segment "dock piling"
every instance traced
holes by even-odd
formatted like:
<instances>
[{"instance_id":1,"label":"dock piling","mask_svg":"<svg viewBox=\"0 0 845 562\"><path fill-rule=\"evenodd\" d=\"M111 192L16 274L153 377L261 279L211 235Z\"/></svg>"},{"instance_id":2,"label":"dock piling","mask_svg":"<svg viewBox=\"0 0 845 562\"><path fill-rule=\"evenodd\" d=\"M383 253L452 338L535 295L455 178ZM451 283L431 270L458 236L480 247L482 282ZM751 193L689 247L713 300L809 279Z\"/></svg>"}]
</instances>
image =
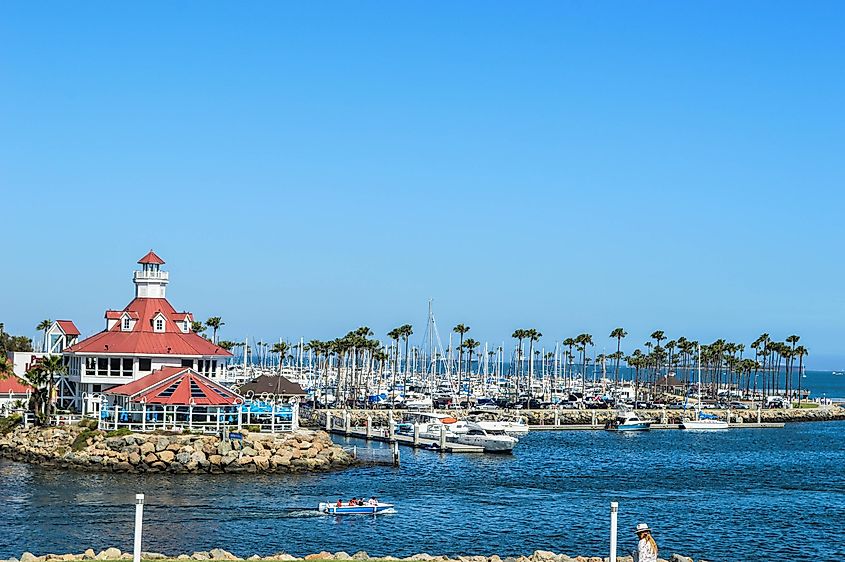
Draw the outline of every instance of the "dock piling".
<instances>
[{"instance_id":1,"label":"dock piling","mask_svg":"<svg viewBox=\"0 0 845 562\"><path fill-rule=\"evenodd\" d=\"M618 502L611 502L610 507L610 555L609 562L616 562L617 558L617 534Z\"/></svg>"},{"instance_id":2,"label":"dock piling","mask_svg":"<svg viewBox=\"0 0 845 562\"><path fill-rule=\"evenodd\" d=\"M440 428L439 445L441 451L445 453L446 447L446 426L441 424Z\"/></svg>"},{"instance_id":3,"label":"dock piling","mask_svg":"<svg viewBox=\"0 0 845 562\"><path fill-rule=\"evenodd\" d=\"M393 463L394 467L399 467L400 465L400 451L398 442L394 442L393 445Z\"/></svg>"},{"instance_id":4,"label":"dock piling","mask_svg":"<svg viewBox=\"0 0 845 562\"><path fill-rule=\"evenodd\" d=\"M135 524L134 529L134 537L133 562L140 562L141 558L141 552L142 530L143 518L144 494L136 494Z\"/></svg>"},{"instance_id":5,"label":"dock piling","mask_svg":"<svg viewBox=\"0 0 845 562\"><path fill-rule=\"evenodd\" d=\"M345 422L344 428L345 434L348 435L351 433L351 414L347 411L344 415L344 424Z\"/></svg>"},{"instance_id":6,"label":"dock piling","mask_svg":"<svg viewBox=\"0 0 845 562\"><path fill-rule=\"evenodd\" d=\"M388 438L390 442L395 442L395 434L394 419L393 412L392 410L388 412Z\"/></svg>"},{"instance_id":7,"label":"dock piling","mask_svg":"<svg viewBox=\"0 0 845 562\"><path fill-rule=\"evenodd\" d=\"M366 438L369 442L372 436L372 416L368 413L366 420Z\"/></svg>"},{"instance_id":8,"label":"dock piling","mask_svg":"<svg viewBox=\"0 0 845 562\"><path fill-rule=\"evenodd\" d=\"M420 440L419 431L419 424L414 422L413 427L413 443L414 447L418 447L419 445L419 438Z\"/></svg>"}]
</instances>

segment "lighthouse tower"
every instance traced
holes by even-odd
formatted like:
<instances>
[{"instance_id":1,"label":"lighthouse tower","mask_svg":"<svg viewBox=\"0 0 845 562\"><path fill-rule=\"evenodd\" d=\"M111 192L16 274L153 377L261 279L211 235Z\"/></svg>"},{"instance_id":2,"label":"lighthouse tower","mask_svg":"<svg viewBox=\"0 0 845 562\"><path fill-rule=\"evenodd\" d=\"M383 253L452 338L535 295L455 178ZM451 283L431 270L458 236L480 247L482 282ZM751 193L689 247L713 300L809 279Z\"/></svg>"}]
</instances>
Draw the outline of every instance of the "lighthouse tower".
<instances>
[{"instance_id":1,"label":"lighthouse tower","mask_svg":"<svg viewBox=\"0 0 845 562\"><path fill-rule=\"evenodd\" d=\"M150 249L150 252L140 259L137 263L142 266L142 271L134 271L135 294L136 298L165 298L166 287L169 282L169 276L168 272L160 270L160 266L166 263Z\"/></svg>"}]
</instances>

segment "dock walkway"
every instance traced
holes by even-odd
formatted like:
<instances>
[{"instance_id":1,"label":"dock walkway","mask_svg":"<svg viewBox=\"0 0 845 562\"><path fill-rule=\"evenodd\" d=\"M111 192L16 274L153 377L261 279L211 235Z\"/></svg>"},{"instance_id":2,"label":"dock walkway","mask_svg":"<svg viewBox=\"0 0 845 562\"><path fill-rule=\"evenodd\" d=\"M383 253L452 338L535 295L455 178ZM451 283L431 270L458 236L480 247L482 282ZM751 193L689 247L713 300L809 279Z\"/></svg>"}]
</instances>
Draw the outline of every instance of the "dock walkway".
<instances>
[{"instance_id":1,"label":"dock walkway","mask_svg":"<svg viewBox=\"0 0 845 562\"><path fill-rule=\"evenodd\" d=\"M411 436L399 434L395 434L391 437L385 428L373 428L369 434L366 429L361 427L339 428L334 427L330 430L332 434L375 441L386 442L395 442L399 444L416 448L429 448L440 447L439 441L419 437L415 438ZM468 445L446 441L442 451L450 453L484 453L484 447Z\"/></svg>"}]
</instances>

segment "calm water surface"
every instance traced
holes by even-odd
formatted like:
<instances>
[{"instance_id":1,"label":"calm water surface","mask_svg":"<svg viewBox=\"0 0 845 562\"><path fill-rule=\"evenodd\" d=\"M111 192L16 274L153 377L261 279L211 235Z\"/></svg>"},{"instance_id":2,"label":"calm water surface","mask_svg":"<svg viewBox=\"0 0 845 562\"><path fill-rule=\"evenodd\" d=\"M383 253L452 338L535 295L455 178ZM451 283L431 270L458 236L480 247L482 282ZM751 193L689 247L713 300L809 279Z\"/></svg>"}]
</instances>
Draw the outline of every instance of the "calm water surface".
<instances>
[{"instance_id":1,"label":"calm water surface","mask_svg":"<svg viewBox=\"0 0 845 562\"><path fill-rule=\"evenodd\" d=\"M539 548L575 554L607 555L608 502L620 501L620 554L634 548L634 538L628 531L640 520L651 524L663 556L675 552L716 560L831 560L845 556L845 444L842 439L845 423L793 424L782 430L738 430L710 433L654 431L637 435L618 435L599 431L535 432L522 440L513 456L440 456L433 452L403 450L402 468L364 468L324 475L211 476L207 475L152 476L67 473L0 460L0 477L5 505L0 513L0 559L24 552L74 552L113 545L131 551L134 493L147 493L144 549L174 554L220 546L241 555L285 551L300 555L324 550L403 555L424 551L435 554L525 554ZM334 518L315 514L313 509L319 501L374 494L400 505L398 513L387 516Z\"/></svg>"}]
</instances>

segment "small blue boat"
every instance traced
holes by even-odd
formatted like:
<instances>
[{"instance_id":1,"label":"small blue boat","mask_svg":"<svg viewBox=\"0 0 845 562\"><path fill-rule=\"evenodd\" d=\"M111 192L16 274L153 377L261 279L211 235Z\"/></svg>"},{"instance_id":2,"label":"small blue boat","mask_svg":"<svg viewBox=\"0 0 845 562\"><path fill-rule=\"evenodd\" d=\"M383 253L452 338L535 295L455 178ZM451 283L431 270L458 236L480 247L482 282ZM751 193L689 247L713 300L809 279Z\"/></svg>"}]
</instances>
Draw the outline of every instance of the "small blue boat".
<instances>
[{"instance_id":1,"label":"small blue boat","mask_svg":"<svg viewBox=\"0 0 845 562\"><path fill-rule=\"evenodd\" d=\"M394 512L394 505L386 503L378 503L374 505L359 505L355 506L345 505L338 506L332 503L320 503L318 507L320 512L330 515L372 515L390 512Z\"/></svg>"}]
</instances>

